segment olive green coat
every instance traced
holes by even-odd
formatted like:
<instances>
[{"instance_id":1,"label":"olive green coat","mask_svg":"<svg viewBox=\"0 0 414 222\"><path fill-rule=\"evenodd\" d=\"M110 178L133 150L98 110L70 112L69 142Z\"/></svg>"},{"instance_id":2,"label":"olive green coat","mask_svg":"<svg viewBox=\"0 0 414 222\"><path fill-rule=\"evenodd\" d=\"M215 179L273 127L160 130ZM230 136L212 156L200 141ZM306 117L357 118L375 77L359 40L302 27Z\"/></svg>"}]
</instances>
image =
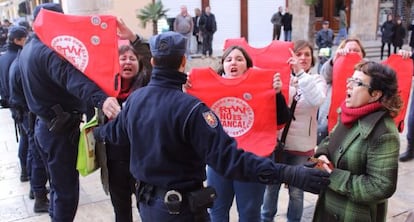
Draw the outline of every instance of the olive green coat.
<instances>
[{"instance_id":1,"label":"olive green coat","mask_svg":"<svg viewBox=\"0 0 414 222\"><path fill-rule=\"evenodd\" d=\"M318 222L343 221L344 222L381 222L386 220L387 199L393 195L396 189L398 170L398 159L400 142L399 135L393 120L385 111L380 110L361 118L349 129L344 126L340 121L336 126L330 135L321 142L316 152L315 157L324 154L331 160L335 167L330 176L331 183L326 191L320 194L316 206L313 221Z\"/></svg>"}]
</instances>

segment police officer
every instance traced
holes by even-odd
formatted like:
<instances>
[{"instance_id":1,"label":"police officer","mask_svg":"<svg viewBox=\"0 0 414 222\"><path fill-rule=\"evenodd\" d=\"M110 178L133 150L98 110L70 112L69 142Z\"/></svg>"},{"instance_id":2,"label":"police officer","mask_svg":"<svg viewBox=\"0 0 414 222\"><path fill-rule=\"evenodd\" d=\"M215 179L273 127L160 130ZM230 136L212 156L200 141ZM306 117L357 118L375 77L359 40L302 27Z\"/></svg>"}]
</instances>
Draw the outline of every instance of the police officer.
<instances>
[{"instance_id":1,"label":"police officer","mask_svg":"<svg viewBox=\"0 0 414 222\"><path fill-rule=\"evenodd\" d=\"M19 57L18 55L11 65L9 70L10 78L9 82L10 90L10 97L9 101L14 120L20 123L20 142L26 137L28 149L27 158L27 167L30 177L30 188L29 199L35 199L33 210L36 213L47 213L49 208L49 200L47 197L48 192L46 185L48 179L44 163L41 158L39 151L34 140L34 125L35 115L29 111L25 98L21 78L21 73L18 64Z\"/></svg>"},{"instance_id":2,"label":"police officer","mask_svg":"<svg viewBox=\"0 0 414 222\"><path fill-rule=\"evenodd\" d=\"M145 222L156 221L209 221L207 209L212 204L215 194L213 189L203 187L203 182L206 178L205 169L207 163L219 173L229 178L245 181L258 182L269 184L280 182L284 182L313 193L318 193L329 184L328 174L324 172L302 166L291 166L275 163L268 158L262 158L237 148L237 142L225 133L216 115L204 104L194 97L183 92L182 85L186 82L187 76L183 73L186 63L186 38L176 32L166 32L150 38L151 61L153 68L151 79L148 86L137 90L128 98L123 109L116 119L94 130L94 134L98 141L107 141L119 144L130 143L131 151L130 171L137 180L137 195L141 219Z\"/></svg>"},{"instance_id":3,"label":"police officer","mask_svg":"<svg viewBox=\"0 0 414 222\"><path fill-rule=\"evenodd\" d=\"M5 54L0 57L0 85L1 103L3 107L10 107L9 102L10 97L9 86L9 70L12 63L16 57L18 53L22 48L25 43L28 33L24 27L16 26L10 28L8 35L7 50ZM28 142L26 133L20 129L20 138L18 151L19 161L20 159L21 173L20 178L21 182L25 182L29 180L29 176L28 171L27 164ZM22 119L18 118L14 115L13 116L17 127L21 125ZM12 110L12 114L15 113L13 108Z\"/></svg>"},{"instance_id":4,"label":"police officer","mask_svg":"<svg viewBox=\"0 0 414 222\"><path fill-rule=\"evenodd\" d=\"M116 98L109 97L94 83L67 61L40 41L35 34L21 51L18 64L21 70L23 87L29 109L37 116L35 127L35 139L39 147L42 159L46 161L46 168L50 177L50 211L51 221L73 221L74 219L79 199L79 178L76 164L79 136L79 127L81 116L86 110L86 103L89 102L104 111L108 118L114 118L120 110ZM41 8L63 13L61 6L55 3L45 3L36 7L34 11L35 20Z\"/></svg>"}]
</instances>

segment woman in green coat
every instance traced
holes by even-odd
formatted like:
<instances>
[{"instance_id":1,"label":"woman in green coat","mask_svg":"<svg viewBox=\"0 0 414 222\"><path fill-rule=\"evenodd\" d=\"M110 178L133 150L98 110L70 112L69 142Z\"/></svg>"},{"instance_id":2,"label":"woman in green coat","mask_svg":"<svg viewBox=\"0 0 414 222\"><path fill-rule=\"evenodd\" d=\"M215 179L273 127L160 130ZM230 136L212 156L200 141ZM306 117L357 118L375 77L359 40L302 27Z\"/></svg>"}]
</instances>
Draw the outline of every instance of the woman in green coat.
<instances>
[{"instance_id":1,"label":"woman in green coat","mask_svg":"<svg viewBox=\"0 0 414 222\"><path fill-rule=\"evenodd\" d=\"M386 66L375 62L363 61L355 66L355 71L352 77L347 80L347 96L340 109L338 122L332 133L319 144L315 156L325 162L324 169L331 173L330 178L331 183L326 191L320 194L316 206L313 221L320 222L340 221L345 222L377 222L386 221L387 199L392 196L396 189L398 169L398 157L400 144L399 135L393 119L398 113L402 105L402 101L397 92L398 86L395 72ZM327 167L331 163L334 167Z\"/></svg>"}]
</instances>

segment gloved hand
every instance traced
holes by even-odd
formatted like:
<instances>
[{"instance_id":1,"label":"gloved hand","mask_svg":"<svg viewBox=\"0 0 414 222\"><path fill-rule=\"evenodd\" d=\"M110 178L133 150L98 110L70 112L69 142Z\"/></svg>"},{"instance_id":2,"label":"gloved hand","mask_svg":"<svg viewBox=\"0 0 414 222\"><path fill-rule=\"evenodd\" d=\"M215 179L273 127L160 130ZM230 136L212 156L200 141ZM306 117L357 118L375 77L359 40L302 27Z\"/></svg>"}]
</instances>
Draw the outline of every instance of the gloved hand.
<instances>
[{"instance_id":1,"label":"gloved hand","mask_svg":"<svg viewBox=\"0 0 414 222\"><path fill-rule=\"evenodd\" d=\"M282 171L281 176L281 181L288 184L288 185L296 187L308 192L316 194L320 193L320 191L326 189L330 182L329 177L330 174L326 172L317 169L311 168L306 167L301 165L296 166L292 166L286 165Z\"/></svg>"}]
</instances>

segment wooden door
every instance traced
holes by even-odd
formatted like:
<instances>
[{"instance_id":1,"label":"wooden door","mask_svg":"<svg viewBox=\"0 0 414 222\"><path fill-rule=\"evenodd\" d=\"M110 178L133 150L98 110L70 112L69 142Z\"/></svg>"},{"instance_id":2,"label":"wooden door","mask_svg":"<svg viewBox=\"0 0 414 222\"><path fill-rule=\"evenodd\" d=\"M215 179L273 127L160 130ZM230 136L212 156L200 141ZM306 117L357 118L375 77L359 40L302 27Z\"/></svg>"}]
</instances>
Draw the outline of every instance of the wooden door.
<instances>
[{"instance_id":1,"label":"wooden door","mask_svg":"<svg viewBox=\"0 0 414 222\"><path fill-rule=\"evenodd\" d=\"M347 8L346 12L347 14L347 19L348 25L349 27L350 17L350 6L351 0L320 0L315 7L315 15L316 19L315 28L316 32L322 28L322 23L325 19L326 20L330 22L330 28L334 30L335 34L339 29L339 11L342 4L344 4Z\"/></svg>"}]
</instances>

